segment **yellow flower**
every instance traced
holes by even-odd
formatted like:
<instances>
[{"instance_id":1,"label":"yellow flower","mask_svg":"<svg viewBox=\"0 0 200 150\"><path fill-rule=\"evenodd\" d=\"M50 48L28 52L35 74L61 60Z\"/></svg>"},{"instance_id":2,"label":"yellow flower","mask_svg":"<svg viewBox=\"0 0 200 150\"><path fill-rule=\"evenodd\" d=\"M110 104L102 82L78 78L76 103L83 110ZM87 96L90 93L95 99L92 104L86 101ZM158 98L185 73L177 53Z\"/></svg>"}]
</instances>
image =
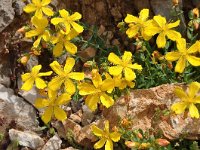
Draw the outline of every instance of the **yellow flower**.
<instances>
[{"instance_id":1,"label":"yellow flower","mask_svg":"<svg viewBox=\"0 0 200 150\"><path fill-rule=\"evenodd\" d=\"M122 55L122 60L116 55L114 53L110 53L108 57L108 60L112 63L116 65L116 66L109 67L109 73L112 75L117 76L121 74L123 70L125 77L125 78L127 81L131 81L135 79L136 77L136 76L133 70L134 69L142 70L142 66L137 64L137 63L132 64L132 53L127 51L125 51L123 57Z\"/></svg>"},{"instance_id":2,"label":"yellow flower","mask_svg":"<svg viewBox=\"0 0 200 150\"><path fill-rule=\"evenodd\" d=\"M24 83L21 88L23 90L28 91L33 87L34 81L35 83L37 88L39 89L43 89L47 86L44 80L43 80L39 77L46 76L50 76L52 73L52 71L41 73L39 73L39 72L42 67L41 65L36 65L38 66L34 66L31 71L30 73L26 73L21 76L22 80Z\"/></svg>"},{"instance_id":3,"label":"yellow flower","mask_svg":"<svg viewBox=\"0 0 200 150\"><path fill-rule=\"evenodd\" d=\"M178 96L181 100L181 102L178 102L172 105L171 107L172 111L173 111L177 114L180 114L184 112L186 108L189 108L189 112L191 117L194 118L199 118L199 113L197 107L195 105L196 103L200 103L200 96L198 95L197 95L199 91L200 87L200 84L197 82L193 82L189 85L189 89L188 93L186 93L179 87L175 88L175 92L176 96Z\"/></svg>"},{"instance_id":4,"label":"yellow flower","mask_svg":"<svg viewBox=\"0 0 200 150\"><path fill-rule=\"evenodd\" d=\"M177 45L178 51L173 52L169 52L165 55L165 59L169 61L174 61L178 60L178 61L175 67L175 72L183 73L182 72L184 71L186 64L187 60L191 65L196 66L200 66L200 58L193 56L192 54L197 52L200 48L200 42L198 41L194 44L188 49L187 50L186 44L186 40L182 38L177 41Z\"/></svg>"},{"instance_id":5,"label":"yellow flower","mask_svg":"<svg viewBox=\"0 0 200 150\"><path fill-rule=\"evenodd\" d=\"M105 143L105 150L113 150L113 142L118 142L120 140L121 134L115 131L115 132L110 133L109 130L109 122L107 121L105 121L105 126L104 130L102 130L96 126L94 124L92 127L92 131L96 136L100 137L100 139L96 144L95 142L94 149L99 149L103 147Z\"/></svg>"},{"instance_id":6,"label":"yellow flower","mask_svg":"<svg viewBox=\"0 0 200 150\"><path fill-rule=\"evenodd\" d=\"M172 29L172 28L176 27L180 24L180 20L177 21L173 23L168 23L166 22L166 18L163 17L159 15L155 16L154 16L153 20L155 20L146 28L145 29L145 33L150 36L152 36L158 33L159 34L156 41L158 48L164 48L166 44L166 36L173 41L175 41L180 38L181 38L181 34L178 32Z\"/></svg>"},{"instance_id":7,"label":"yellow flower","mask_svg":"<svg viewBox=\"0 0 200 150\"><path fill-rule=\"evenodd\" d=\"M152 36L150 36L146 35L145 30L146 27L150 24L152 20L147 20L149 16L149 9L144 9L139 13L139 17L136 17L129 14L128 13L126 19L125 17L125 22L129 24L129 27L127 31L126 30L126 34L127 34L129 38L135 37L137 33L140 33L145 40L149 40Z\"/></svg>"},{"instance_id":8,"label":"yellow flower","mask_svg":"<svg viewBox=\"0 0 200 150\"><path fill-rule=\"evenodd\" d=\"M48 41L50 38L50 34L48 30L46 30L46 28L48 25L48 20L45 18L40 18L40 19L34 16L35 17L32 17L31 21L35 28L36 29L34 29L30 31L26 32L25 37L27 38L36 37L37 35L37 39L33 44L34 47L38 47L42 38L44 41Z\"/></svg>"},{"instance_id":9,"label":"yellow flower","mask_svg":"<svg viewBox=\"0 0 200 150\"><path fill-rule=\"evenodd\" d=\"M56 61L52 62L50 65L50 66L54 72L58 75L52 79L49 83L48 86L50 89L55 91L61 88L61 86L64 82L66 92L72 95L73 94L75 93L76 89L76 88L72 80L72 79L77 80L83 80L84 78L84 73L76 72L72 72L73 67L75 64L75 60L72 58L68 57L66 61L66 63L64 67L64 71L60 64Z\"/></svg>"},{"instance_id":10,"label":"yellow flower","mask_svg":"<svg viewBox=\"0 0 200 150\"><path fill-rule=\"evenodd\" d=\"M64 93L61 95L57 97L57 92L49 89L48 92L48 99L42 98L37 98L34 105L35 105L36 108L41 109L39 108L44 108L44 112L42 116L42 120L47 124L51 119L54 115L58 120L62 121L66 119L67 117L66 112L62 109L59 107L62 105L69 103L69 102L71 99L71 95L67 94L69 93Z\"/></svg>"},{"instance_id":11,"label":"yellow flower","mask_svg":"<svg viewBox=\"0 0 200 150\"><path fill-rule=\"evenodd\" d=\"M55 25L62 23L63 23L65 27L66 33L67 35L70 31L72 27L76 32L80 33L83 32L84 28L83 30L83 27L75 22L76 21L80 20L82 17L80 13L76 12L70 16L68 11L67 11L64 9L60 10L59 9L59 13L61 17L62 18L55 18L51 19L51 23Z\"/></svg>"},{"instance_id":12,"label":"yellow flower","mask_svg":"<svg viewBox=\"0 0 200 150\"><path fill-rule=\"evenodd\" d=\"M92 83L87 83L85 82L78 85L79 93L81 95L87 95L85 102L88 107L93 111L97 109L97 104L100 102L105 106L108 108L114 104L114 102L113 98L106 93L106 91L112 91L112 90L114 86L113 81L112 79L108 79L102 80L101 75L96 71L98 70L92 70Z\"/></svg>"},{"instance_id":13,"label":"yellow flower","mask_svg":"<svg viewBox=\"0 0 200 150\"><path fill-rule=\"evenodd\" d=\"M52 38L51 42L54 44L56 44L53 49L53 55L56 57L60 56L62 53L64 46L66 50L67 51L71 54L73 54L77 53L77 49L76 45L75 45L69 41L71 40L79 34L73 29L67 34L68 35L61 33L63 32L59 32L57 36Z\"/></svg>"},{"instance_id":14,"label":"yellow flower","mask_svg":"<svg viewBox=\"0 0 200 150\"><path fill-rule=\"evenodd\" d=\"M42 18L43 17L43 13L47 15L48 16L53 16L54 12L47 6L51 1L52 0L32 0L32 3L29 4L22 9L27 13L30 13L35 12L35 16L39 18Z\"/></svg>"}]
</instances>

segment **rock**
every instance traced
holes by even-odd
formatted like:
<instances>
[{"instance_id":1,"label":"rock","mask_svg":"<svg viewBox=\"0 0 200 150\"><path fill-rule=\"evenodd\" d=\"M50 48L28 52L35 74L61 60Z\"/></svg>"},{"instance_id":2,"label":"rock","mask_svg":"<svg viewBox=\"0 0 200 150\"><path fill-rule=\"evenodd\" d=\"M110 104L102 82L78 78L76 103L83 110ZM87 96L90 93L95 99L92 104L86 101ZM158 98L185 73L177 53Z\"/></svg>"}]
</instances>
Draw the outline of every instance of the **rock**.
<instances>
[{"instance_id":1,"label":"rock","mask_svg":"<svg viewBox=\"0 0 200 150\"><path fill-rule=\"evenodd\" d=\"M39 148L44 145L44 140L38 136L38 135L33 132L28 131L24 131L24 132L13 129L10 129L9 132L9 137L11 141L18 141L19 143L19 145L29 147L33 149L35 149Z\"/></svg>"},{"instance_id":2,"label":"rock","mask_svg":"<svg viewBox=\"0 0 200 150\"><path fill-rule=\"evenodd\" d=\"M34 66L38 65L38 58L35 56L31 56L27 63L27 66L26 66L29 71L31 71L31 70Z\"/></svg>"},{"instance_id":3,"label":"rock","mask_svg":"<svg viewBox=\"0 0 200 150\"><path fill-rule=\"evenodd\" d=\"M61 149L62 150L79 150L72 147L67 147L69 148Z\"/></svg>"},{"instance_id":4,"label":"rock","mask_svg":"<svg viewBox=\"0 0 200 150\"><path fill-rule=\"evenodd\" d=\"M70 116L70 120L71 118L74 122L78 123L81 123L81 117L79 117L79 116L75 114L71 114Z\"/></svg>"},{"instance_id":5,"label":"rock","mask_svg":"<svg viewBox=\"0 0 200 150\"><path fill-rule=\"evenodd\" d=\"M3 120L2 124L0 124L0 133L4 133L7 127L14 122L18 128L21 128L25 130L29 130L36 131L38 128L38 123L37 119L36 110L31 105L26 102L22 98L15 96L13 90L4 86L0 84L0 120Z\"/></svg>"},{"instance_id":6,"label":"rock","mask_svg":"<svg viewBox=\"0 0 200 150\"><path fill-rule=\"evenodd\" d=\"M96 55L96 49L92 47L87 47L87 48L81 51L79 51L78 55L79 55L82 61L85 62L92 58Z\"/></svg>"},{"instance_id":7,"label":"rock","mask_svg":"<svg viewBox=\"0 0 200 150\"><path fill-rule=\"evenodd\" d=\"M43 150L58 150L62 147L61 146L62 141L58 135L54 135L53 137L49 139L42 149Z\"/></svg>"},{"instance_id":8,"label":"rock","mask_svg":"<svg viewBox=\"0 0 200 150\"><path fill-rule=\"evenodd\" d=\"M3 86L9 87L11 82L10 80L11 70L8 66L9 66L9 63L7 62L3 63L1 63L0 66L0 84L5 85Z\"/></svg>"},{"instance_id":9,"label":"rock","mask_svg":"<svg viewBox=\"0 0 200 150\"><path fill-rule=\"evenodd\" d=\"M119 121L125 118L132 118L132 123L131 129L138 129L147 130L152 128L156 131L162 131L165 137L169 139L175 139L179 138L184 135L184 138L191 139L199 139L200 131L200 126L199 128L200 120L198 119L191 119L190 117L186 117L181 115L165 115L164 112L168 111L173 103L179 99L174 95L174 88L177 86L186 87L182 84L166 84L160 86L148 89L144 89L132 90L129 97L125 98L123 97L118 100L115 105L106 110L103 110L103 114L105 119L109 120L111 128L118 125ZM124 103L125 100L125 105Z\"/></svg>"},{"instance_id":10,"label":"rock","mask_svg":"<svg viewBox=\"0 0 200 150\"><path fill-rule=\"evenodd\" d=\"M85 126L91 123L94 118L94 112L93 112L85 105L82 106L83 113L81 117L81 122L83 126Z\"/></svg>"},{"instance_id":11,"label":"rock","mask_svg":"<svg viewBox=\"0 0 200 150\"><path fill-rule=\"evenodd\" d=\"M1 0L0 5L0 32L2 31L13 21L15 13L13 8L12 5L12 0Z\"/></svg>"},{"instance_id":12,"label":"rock","mask_svg":"<svg viewBox=\"0 0 200 150\"><path fill-rule=\"evenodd\" d=\"M23 1L19 0L15 0L13 3L14 10L16 15L20 16L21 14L22 16L23 10L24 6L25 8L25 3Z\"/></svg>"},{"instance_id":13,"label":"rock","mask_svg":"<svg viewBox=\"0 0 200 150\"><path fill-rule=\"evenodd\" d=\"M52 121L51 124L56 130L58 133L59 137L66 139L66 134L64 126L62 122L58 121Z\"/></svg>"}]
</instances>

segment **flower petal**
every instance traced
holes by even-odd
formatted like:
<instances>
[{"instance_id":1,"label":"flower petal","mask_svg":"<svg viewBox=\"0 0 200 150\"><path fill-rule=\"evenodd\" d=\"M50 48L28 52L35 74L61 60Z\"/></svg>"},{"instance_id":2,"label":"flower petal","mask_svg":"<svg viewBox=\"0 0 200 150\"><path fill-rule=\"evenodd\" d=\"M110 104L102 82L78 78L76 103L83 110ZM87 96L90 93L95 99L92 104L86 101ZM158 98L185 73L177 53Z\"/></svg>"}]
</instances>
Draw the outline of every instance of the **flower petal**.
<instances>
[{"instance_id":1,"label":"flower petal","mask_svg":"<svg viewBox=\"0 0 200 150\"><path fill-rule=\"evenodd\" d=\"M166 38L164 32L161 32L158 36L156 40L156 45L157 43L158 48L164 48L166 44Z\"/></svg>"},{"instance_id":2,"label":"flower petal","mask_svg":"<svg viewBox=\"0 0 200 150\"><path fill-rule=\"evenodd\" d=\"M182 88L178 87L177 86L174 90L175 95L179 97L180 99L184 100L188 99L188 97L186 93L184 92Z\"/></svg>"},{"instance_id":3,"label":"flower petal","mask_svg":"<svg viewBox=\"0 0 200 150\"><path fill-rule=\"evenodd\" d=\"M92 125L91 129L92 129L93 134L99 137L102 137L104 134L103 130L102 130L95 125Z\"/></svg>"},{"instance_id":4,"label":"flower petal","mask_svg":"<svg viewBox=\"0 0 200 150\"><path fill-rule=\"evenodd\" d=\"M180 20L175 21L177 22L169 23L167 26L169 29L179 26L180 22Z\"/></svg>"},{"instance_id":5,"label":"flower petal","mask_svg":"<svg viewBox=\"0 0 200 150\"><path fill-rule=\"evenodd\" d=\"M79 93L81 95L88 95L100 92L100 90L96 89L92 84L86 83L80 83L82 84L78 85Z\"/></svg>"},{"instance_id":6,"label":"flower petal","mask_svg":"<svg viewBox=\"0 0 200 150\"><path fill-rule=\"evenodd\" d=\"M113 132L110 134L110 138L115 142L118 142L120 140L121 134L117 132Z\"/></svg>"},{"instance_id":7,"label":"flower petal","mask_svg":"<svg viewBox=\"0 0 200 150\"><path fill-rule=\"evenodd\" d=\"M42 108L49 106L49 103L50 101L46 99L41 98L37 98L34 103L34 106L39 109Z\"/></svg>"},{"instance_id":8,"label":"flower petal","mask_svg":"<svg viewBox=\"0 0 200 150\"><path fill-rule=\"evenodd\" d=\"M35 15L36 17L41 18L43 17L42 9L40 8L36 10Z\"/></svg>"},{"instance_id":9,"label":"flower petal","mask_svg":"<svg viewBox=\"0 0 200 150\"><path fill-rule=\"evenodd\" d=\"M128 65L128 68L139 70L142 70L142 66L136 63Z\"/></svg>"},{"instance_id":10,"label":"flower petal","mask_svg":"<svg viewBox=\"0 0 200 150\"><path fill-rule=\"evenodd\" d=\"M198 41L197 41L186 51L190 54L195 53L199 51L200 49L200 42Z\"/></svg>"},{"instance_id":11,"label":"flower petal","mask_svg":"<svg viewBox=\"0 0 200 150\"><path fill-rule=\"evenodd\" d=\"M123 56L122 57L123 62L127 63L131 63L132 57L132 53L127 51L125 51Z\"/></svg>"},{"instance_id":12,"label":"flower petal","mask_svg":"<svg viewBox=\"0 0 200 150\"><path fill-rule=\"evenodd\" d=\"M135 79L136 77L136 76L133 70L127 67L124 69L125 80L126 78L127 81L131 81Z\"/></svg>"},{"instance_id":13,"label":"flower petal","mask_svg":"<svg viewBox=\"0 0 200 150\"><path fill-rule=\"evenodd\" d=\"M187 59L190 64L194 66L200 66L200 58L190 55L187 55Z\"/></svg>"},{"instance_id":14,"label":"flower petal","mask_svg":"<svg viewBox=\"0 0 200 150\"><path fill-rule=\"evenodd\" d=\"M174 61L178 60L181 56L181 53L179 52L169 52L165 55L165 59L169 61Z\"/></svg>"},{"instance_id":15,"label":"flower petal","mask_svg":"<svg viewBox=\"0 0 200 150\"><path fill-rule=\"evenodd\" d=\"M113 150L113 142L109 139L108 139L105 146L105 150Z\"/></svg>"},{"instance_id":16,"label":"flower petal","mask_svg":"<svg viewBox=\"0 0 200 150\"><path fill-rule=\"evenodd\" d=\"M77 53L77 49L76 45L72 43L69 41L65 41L64 43L66 51L70 53L71 54L76 54Z\"/></svg>"},{"instance_id":17,"label":"flower petal","mask_svg":"<svg viewBox=\"0 0 200 150\"><path fill-rule=\"evenodd\" d=\"M80 25L75 22L72 22L70 23L72 27L77 31L75 32L82 33L84 29L83 26Z\"/></svg>"},{"instance_id":18,"label":"flower petal","mask_svg":"<svg viewBox=\"0 0 200 150\"><path fill-rule=\"evenodd\" d=\"M35 76L38 74L42 67L41 65L37 65L33 67L31 73L34 77Z\"/></svg>"},{"instance_id":19,"label":"flower petal","mask_svg":"<svg viewBox=\"0 0 200 150\"><path fill-rule=\"evenodd\" d=\"M199 116L199 112L196 106L192 103L191 103L189 107L189 112L191 117L193 118L197 118L198 120Z\"/></svg>"},{"instance_id":20,"label":"flower petal","mask_svg":"<svg viewBox=\"0 0 200 150\"><path fill-rule=\"evenodd\" d=\"M41 33L37 30L31 30L27 32L26 31L25 36L26 38L30 38L36 36L37 36Z\"/></svg>"},{"instance_id":21,"label":"flower petal","mask_svg":"<svg viewBox=\"0 0 200 150\"><path fill-rule=\"evenodd\" d=\"M21 88L21 89L25 91L29 91L33 86L34 82L34 78L32 77L30 78L24 82Z\"/></svg>"},{"instance_id":22,"label":"flower petal","mask_svg":"<svg viewBox=\"0 0 200 150\"><path fill-rule=\"evenodd\" d=\"M33 43L33 47L37 47L36 48L39 46L42 36L38 36L37 40Z\"/></svg>"},{"instance_id":23,"label":"flower petal","mask_svg":"<svg viewBox=\"0 0 200 150\"><path fill-rule=\"evenodd\" d=\"M178 61L175 67L175 72L182 73L184 71L186 64L186 58L183 56L181 56Z\"/></svg>"},{"instance_id":24,"label":"flower petal","mask_svg":"<svg viewBox=\"0 0 200 150\"><path fill-rule=\"evenodd\" d=\"M57 105L63 105L69 103L71 99L71 95L67 93L63 93L63 94L59 96L55 103Z\"/></svg>"},{"instance_id":25,"label":"flower petal","mask_svg":"<svg viewBox=\"0 0 200 150\"><path fill-rule=\"evenodd\" d=\"M92 72L92 80L93 84L96 88L100 88L99 87L102 83L102 79L100 74L99 73L96 69L93 69Z\"/></svg>"},{"instance_id":26,"label":"flower petal","mask_svg":"<svg viewBox=\"0 0 200 150\"><path fill-rule=\"evenodd\" d=\"M148 19L149 15L149 9L142 9L139 14L139 18L143 21L146 21Z\"/></svg>"},{"instance_id":27,"label":"flower petal","mask_svg":"<svg viewBox=\"0 0 200 150\"><path fill-rule=\"evenodd\" d=\"M50 35L49 31L46 30L42 36L42 38L45 40L43 41L47 41L46 42L50 40Z\"/></svg>"},{"instance_id":28,"label":"flower petal","mask_svg":"<svg viewBox=\"0 0 200 150\"><path fill-rule=\"evenodd\" d=\"M62 22L64 22L64 19L62 18L53 18L52 20L51 18L51 23L54 25L56 25Z\"/></svg>"},{"instance_id":29,"label":"flower petal","mask_svg":"<svg viewBox=\"0 0 200 150\"><path fill-rule=\"evenodd\" d=\"M162 15L156 15L158 16L154 16L153 18L155 21L161 28L165 26L166 22L166 21L165 17L160 16Z\"/></svg>"},{"instance_id":30,"label":"flower petal","mask_svg":"<svg viewBox=\"0 0 200 150\"><path fill-rule=\"evenodd\" d=\"M179 102L174 104L171 106L172 111L173 111L177 114L182 114L185 110L187 107L187 103L183 102Z\"/></svg>"},{"instance_id":31,"label":"flower petal","mask_svg":"<svg viewBox=\"0 0 200 150\"><path fill-rule=\"evenodd\" d=\"M97 109L97 105L100 99L98 95L99 94L91 94L93 95L88 95L85 100L85 103L91 111L95 111Z\"/></svg>"},{"instance_id":32,"label":"flower petal","mask_svg":"<svg viewBox=\"0 0 200 150\"><path fill-rule=\"evenodd\" d=\"M57 106L55 106L54 109L54 114L56 118L57 119L61 121L64 121L67 117L66 112L62 109Z\"/></svg>"},{"instance_id":33,"label":"flower petal","mask_svg":"<svg viewBox=\"0 0 200 150\"><path fill-rule=\"evenodd\" d=\"M180 53L181 52L185 52L186 50L186 40L183 38L181 38L177 40L177 47Z\"/></svg>"},{"instance_id":34,"label":"flower petal","mask_svg":"<svg viewBox=\"0 0 200 150\"><path fill-rule=\"evenodd\" d=\"M127 15L124 21L127 23L135 23L139 21L140 20L136 17L132 15L128 14Z\"/></svg>"},{"instance_id":35,"label":"flower petal","mask_svg":"<svg viewBox=\"0 0 200 150\"><path fill-rule=\"evenodd\" d=\"M166 33L167 36L170 40L175 41L180 38L181 38L181 34L179 32L172 30L168 30Z\"/></svg>"},{"instance_id":36,"label":"flower petal","mask_svg":"<svg viewBox=\"0 0 200 150\"><path fill-rule=\"evenodd\" d=\"M63 77L57 76L58 77L54 77L48 84L48 86L51 90L55 91L58 90L61 86L65 79Z\"/></svg>"},{"instance_id":37,"label":"flower petal","mask_svg":"<svg viewBox=\"0 0 200 150\"><path fill-rule=\"evenodd\" d=\"M41 2L42 6L46 6L46 5L50 4L51 0L42 0Z\"/></svg>"},{"instance_id":38,"label":"flower petal","mask_svg":"<svg viewBox=\"0 0 200 150\"><path fill-rule=\"evenodd\" d=\"M64 47L62 43L61 44L60 42L56 44L53 49L53 54L55 57L59 57L62 53L63 51L63 47Z\"/></svg>"},{"instance_id":39,"label":"flower petal","mask_svg":"<svg viewBox=\"0 0 200 150\"><path fill-rule=\"evenodd\" d=\"M57 61L53 61L50 65L50 66L55 73L59 75L64 75L64 72L61 66Z\"/></svg>"},{"instance_id":40,"label":"flower petal","mask_svg":"<svg viewBox=\"0 0 200 150\"><path fill-rule=\"evenodd\" d=\"M199 91L200 87L198 86L197 82L193 82L189 85L189 89L188 93L189 97L193 99Z\"/></svg>"},{"instance_id":41,"label":"flower petal","mask_svg":"<svg viewBox=\"0 0 200 150\"><path fill-rule=\"evenodd\" d=\"M100 96L101 103L105 106L107 107L105 108L108 108L114 104L114 101L112 97L107 95L108 94L102 93Z\"/></svg>"},{"instance_id":42,"label":"flower petal","mask_svg":"<svg viewBox=\"0 0 200 150\"><path fill-rule=\"evenodd\" d=\"M49 107L46 109L45 109L44 113L41 118L46 125L51 119L53 114L53 107L51 106Z\"/></svg>"},{"instance_id":43,"label":"flower petal","mask_svg":"<svg viewBox=\"0 0 200 150\"><path fill-rule=\"evenodd\" d=\"M45 82L45 81L38 77L35 79L36 88L37 87L39 89L43 89L47 86Z\"/></svg>"},{"instance_id":44,"label":"flower petal","mask_svg":"<svg viewBox=\"0 0 200 150\"><path fill-rule=\"evenodd\" d=\"M122 62L120 58L115 54L114 53L110 53L108 57L108 61L116 65L120 64Z\"/></svg>"},{"instance_id":45,"label":"flower petal","mask_svg":"<svg viewBox=\"0 0 200 150\"><path fill-rule=\"evenodd\" d=\"M43 13L47 15L48 16L53 16L54 12L52 11L53 10L47 7L42 7L42 9Z\"/></svg>"},{"instance_id":46,"label":"flower petal","mask_svg":"<svg viewBox=\"0 0 200 150\"><path fill-rule=\"evenodd\" d=\"M59 14L60 14L62 18L66 18L69 17L69 12L67 10L63 9L61 10L59 10Z\"/></svg>"},{"instance_id":47,"label":"flower petal","mask_svg":"<svg viewBox=\"0 0 200 150\"><path fill-rule=\"evenodd\" d=\"M106 141L106 140L107 139L103 138L101 139L97 142L94 144L94 149L99 149L103 147ZM106 150L107 150L107 149L106 148Z\"/></svg>"},{"instance_id":48,"label":"flower petal","mask_svg":"<svg viewBox=\"0 0 200 150\"><path fill-rule=\"evenodd\" d=\"M37 7L33 4L31 3L27 5L22 9L27 13L30 13L36 11Z\"/></svg>"},{"instance_id":49,"label":"flower petal","mask_svg":"<svg viewBox=\"0 0 200 150\"><path fill-rule=\"evenodd\" d=\"M64 68L64 72L67 73L71 72L75 64L75 59L71 57L68 57L66 60L66 62Z\"/></svg>"},{"instance_id":50,"label":"flower petal","mask_svg":"<svg viewBox=\"0 0 200 150\"><path fill-rule=\"evenodd\" d=\"M84 73L78 72L72 72L68 74L68 77L72 79L77 80L79 81L84 79Z\"/></svg>"},{"instance_id":51,"label":"flower petal","mask_svg":"<svg viewBox=\"0 0 200 150\"><path fill-rule=\"evenodd\" d=\"M121 74L122 72L123 67L121 66L111 66L113 67L109 67L109 73L112 75L117 76Z\"/></svg>"},{"instance_id":52,"label":"flower petal","mask_svg":"<svg viewBox=\"0 0 200 150\"><path fill-rule=\"evenodd\" d=\"M49 72L42 72L37 75L39 76L49 76L54 72L50 71L47 71Z\"/></svg>"},{"instance_id":53,"label":"flower petal","mask_svg":"<svg viewBox=\"0 0 200 150\"><path fill-rule=\"evenodd\" d=\"M110 79L105 79L101 85L101 90L104 91L112 91L113 90L115 85L115 80L114 82L112 78ZM118 78L118 80L119 80L119 79Z\"/></svg>"},{"instance_id":54,"label":"flower petal","mask_svg":"<svg viewBox=\"0 0 200 150\"><path fill-rule=\"evenodd\" d=\"M126 30L126 34L127 34L129 38L131 38L135 37L139 30L139 26L138 25L130 24L128 29Z\"/></svg>"},{"instance_id":55,"label":"flower petal","mask_svg":"<svg viewBox=\"0 0 200 150\"><path fill-rule=\"evenodd\" d=\"M65 88L66 92L70 94L71 95L73 95L75 93L76 89L76 88L72 80L67 78L68 79L65 79L64 85L65 83Z\"/></svg>"},{"instance_id":56,"label":"flower petal","mask_svg":"<svg viewBox=\"0 0 200 150\"><path fill-rule=\"evenodd\" d=\"M70 16L70 19L74 21L76 21L82 18L82 15L80 13L76 12Z\"/></svg>"},{"instance_id":57,"label":"flower petal","mask_svg":"<svg viewBox=\"0 0 200 150\"><path fill-rule=\"evenodd\" d=\"M21 76L23 82L24 82L33 76L31 76L31 73L30 73L26 73L22 75Z\"/></svg>"}]
</instances>

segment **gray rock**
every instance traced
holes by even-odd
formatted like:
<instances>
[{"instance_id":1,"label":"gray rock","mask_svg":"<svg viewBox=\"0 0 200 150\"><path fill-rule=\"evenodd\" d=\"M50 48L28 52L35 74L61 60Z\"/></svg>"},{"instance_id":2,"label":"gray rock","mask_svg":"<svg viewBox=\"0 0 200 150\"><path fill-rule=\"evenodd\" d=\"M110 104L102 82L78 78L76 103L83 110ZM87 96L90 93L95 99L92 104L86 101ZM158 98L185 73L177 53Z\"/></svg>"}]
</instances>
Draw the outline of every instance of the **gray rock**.
<instances>
[{"instance_id":1,"label":"gray rock","mask_svg":"<svg viewBox=\"0 0 200 150\"><path fill-rule=\"evenodd\" d=\"M42 149L43 150L58 150L62 147L61 146L62 141L58 135L54 135L53 137L49 139Z\"/></svg>"},{"instance_id":2,"label":"gray rock","mask_svg":"<svg viewBox=\"0 0 200 150\"><path fill-rule=\"evenodd\" d=\"M23 12L23 8L25 5L25 3L21 0L15 0L13 3L14 10L16 15L20 16Z\"/></svg>"},{"instance_id":3,"label":"gray rock","mask_svg":"<svg viewBox=\"0 0 200 150\"><path fill-rule=\"evenodd\" d=\"M0 32L2 31L13 21L15 13L13 8L12 5L12 0L1 0L0 5Z\"/></svg>"},{"instance_id":4,"label":"gray rock","mask_svg":"<svg viewBox=\"0 0 200 150\"><path fill-rule=\"evenodd\" d=\"M91 123L94 118L94 112L93 112L85 105L82 106L83 113L81 117L81 121L83 126L85 126Z\"/></svg>"},{"instance_id":5,"label":"gray rock","mask_svg":"<svg viewBox=\"0 0 200 150\"><path fill-rule=\"evenodd\" d=\"M0 84L0 117L1 119L4 118L4 122L0 128L0 132L5 132L5 131L9 124L10 124L14 121L16 124L16 126L25 130L29 130L36 131L38 128L38 124L36 110L31 105L24 101L24 99L19 97L15 95L14 94L13 90L4 86Z\"/></svg>"},{"instance_id":6,"label":"gray rock","mask_svg":"<svg viewBox=\"0 0 200 150\"><path fill-rule=\"evenodd\" d=\"M3 63L1 64L0 65L0 84L2 84L7 87L9 87L11 82L10 79L10 77L9 77L11 73L11 71L9 67L9 64L7 63Z\"/></svg>"},{"instance_id":7,"label":"gray rock","mask_svg":"<svg viewBox=\"0 0 200 150\"><path fill-rule=\"evenodd\" d=\"M44 140L39 136L33 132L28 131L24 131L24 132L13 129L10 129L9 132L9 137L11 141L18 141L19 143L19 145L28 147L34 149L40 148L40 147L44 145Z\"/></svg>"},{"instance_id":8,"label":"gray rock","mask_svg":"<svg viewBox=\"0 0 200 150\"><path fill-rule=\"evenodd\" d=\"M79 150L72 147L67 147L69 148L61 149L62 150Z\"/></svg>"},{"instance_id":9,"label":"gray rock","mask_svg":"<svg viewBox=\"0 0 200 150\"><path fill-rule=\"evenodd\" d=\"M38 58L35 56L31 56L27 63L27 69L31 71L31 70L34 66L38 65Z\"/></svg>"}]
</instances>

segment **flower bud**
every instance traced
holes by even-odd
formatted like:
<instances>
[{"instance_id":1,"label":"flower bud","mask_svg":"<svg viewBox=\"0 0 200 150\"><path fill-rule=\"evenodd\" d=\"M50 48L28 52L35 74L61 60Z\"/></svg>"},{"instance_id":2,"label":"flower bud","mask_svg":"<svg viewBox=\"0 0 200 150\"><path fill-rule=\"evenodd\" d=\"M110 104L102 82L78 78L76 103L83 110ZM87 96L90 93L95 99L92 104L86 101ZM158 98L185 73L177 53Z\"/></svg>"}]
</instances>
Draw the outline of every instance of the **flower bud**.
<instances>
[{"instance_id":1,"label":"flower bud","mask_svg":"<svg viewBox=\"0 0 200 150\"><path fill-rule=\"evenodd\" d=\"M139 147L140 144L137 142L129 141L125 141L125 145L129 148L135 148Z\"/></svg>"},{"instance_id":2,"label":"flower bud","mask_svg":"<svg viewBox=\"0 0 200 150\"><path fill-rule=\"evenodd\" d=\"M195 21L194 23L193 21L193 24L196 31L199 27L199 23Z\"/></svg>"},{"instance_id":3,"label":"flower bud","mask_svg":"<svg viewBox=\"0 0 200 150\"><path fill-rule=\"evenodd\" d=\"M194 8L192 11L192 12L196 18L199 18L199 9L198 8Z\"/></svg>"},{"instance_id":4,"label":"flower bud","mask_svg":"<svg viewBox=\"0 0 200 150\"><path fill-rule=\"evenodd\" d=\"M172 0L173 5L176 6L179 4L179 0Z\"/></svg>"},{"instance_id":5,"label":"flower bud","mask_svg":"<svg viewBox=\"0 0 200 150\"><path fill-rule=\"evenodd\" d=\"M149 143L142 143L141 145L140 143L139 149L147 149L152 145Z\"/></svg>"},{"instance_id":6,"label":"flower bud","mask_svg":"<svg viewBox=\"0 0 200 150\"><path fill-rule=\"evenodd\" d=\"M29 56L22 56L20 60L20 62L24 65L26 65L29 59Z\"/></svg>"},{"instance_id":7,"label":"flower bud","mask_svg":"<svg viewBox=\"0 0 200 150\"><path fill-rule=\"evenodd\" d=\"M164 147L170 144L170 142L168 140L159 138L160 139L156 139L156 143L159 145Z\"/></svg>"}]
</instances>

